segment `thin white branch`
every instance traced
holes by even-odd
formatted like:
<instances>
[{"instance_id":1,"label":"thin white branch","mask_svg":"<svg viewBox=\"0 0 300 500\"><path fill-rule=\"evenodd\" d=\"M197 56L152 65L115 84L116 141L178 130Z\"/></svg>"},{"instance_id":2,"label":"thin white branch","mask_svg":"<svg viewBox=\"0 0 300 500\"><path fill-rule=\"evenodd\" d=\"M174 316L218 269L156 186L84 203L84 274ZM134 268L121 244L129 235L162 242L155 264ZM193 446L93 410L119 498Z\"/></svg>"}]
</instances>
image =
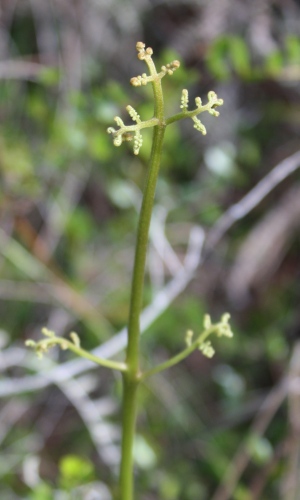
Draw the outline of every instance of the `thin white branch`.
<instances>
[{"instance_id":1,"label":"thin white branch","mask_svg":"<svg viewBox=\"0 0 300 500\"><path fill-rule=\"evenodd\" d=\"M253 210L275 187L300 167L300 150L294 154L288 157L282 161L276 166L252 189L237 203L231 206L218 220L207 236L207 247L210 249L215 247L215 246L236 221L240 220Z\"/></svg>"},{"instance_id":2,"label":"thin white branch","mask_svg":"<svg viewBox=\"0 0 300 500\"><path fill-rule=\"evenodd\" d=\"M108 465L115 465L118 463L120 455L119 448L115 443L120 441L120 430L118 426L109 423L102 420L99 410L99 405L89 397L88 393L79 380L66 380L57 384L74 407L85 424L99 456ZM112 443L116 452L114 458L111 453L106 454L106 448L111 447Z\"/></svg>"}]
</instances>

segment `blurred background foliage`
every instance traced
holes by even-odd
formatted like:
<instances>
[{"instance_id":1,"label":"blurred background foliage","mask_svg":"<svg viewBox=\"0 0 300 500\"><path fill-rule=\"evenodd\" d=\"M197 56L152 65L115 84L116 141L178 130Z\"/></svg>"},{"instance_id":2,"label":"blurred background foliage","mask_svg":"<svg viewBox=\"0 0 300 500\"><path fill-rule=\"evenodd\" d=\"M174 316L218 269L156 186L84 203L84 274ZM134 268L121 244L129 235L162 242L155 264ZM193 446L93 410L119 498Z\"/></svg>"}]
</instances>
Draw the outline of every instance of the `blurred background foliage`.
<instances>
[{"instance_id":1,"label":"blurred background foliage","mask_svg":"<svg viewBox=\"0 0 300 500\"><path fill-rule=\"evenodd\" d=\"M62 335L76 329L85 348L93 348L126 325L137 214L152 138L146 134L139 157L134 157L129 144L116 149L106 131L116 114L127 120L125 106L131 103L144 119L152 116L151 88L131 88L129 79L145 70L135 56L135 42L141 40L153 47L158 66L175 58L182 61L181 69L163 81L169 115L178 111L182 87L189 89L191 99L214 89L224 100L219 119L203 118L209 134L203 138L188 120L167 129L162 168L157 190L155 214L163 225L166 220L166 235L180 261L184 259L190 229L195 223L208 232L228 207L237 202L276 165L299 150L300 116L300 3L295 0L255 0L251 2L206 0L189 1L111 0L2 0L0 34L0 216L0 294L2 363L0 437L1 446L0 483L1 498L38 500L79 498L109 500L114 489L119 453L119 420L120 380L103 370L84 374L71 382L47 386L42 390L26 390L26 377L40 372L41 363L23 349L25 339L39 336L41 327L46 325ZM235 336L231 342L219 342L216 356L209 361L197 353L178 366L150 380L141 392L136 449L138 499L149 500L207 500L294 499L295 480L299 475L299 382L295 391L283 385L290 372L299 380L300 289L299 176L297 171L274 189L252 212L233 226L210 252L187 288L147 331L142 341L143 363L147 367L177 352L182 347L186 329L200 330L205 311L216 317L230 310ZM170 276L150 244L145 304L149 304ZM56 352L41 364L46 368L71 356Z\"/></svg>"}]
</instances>

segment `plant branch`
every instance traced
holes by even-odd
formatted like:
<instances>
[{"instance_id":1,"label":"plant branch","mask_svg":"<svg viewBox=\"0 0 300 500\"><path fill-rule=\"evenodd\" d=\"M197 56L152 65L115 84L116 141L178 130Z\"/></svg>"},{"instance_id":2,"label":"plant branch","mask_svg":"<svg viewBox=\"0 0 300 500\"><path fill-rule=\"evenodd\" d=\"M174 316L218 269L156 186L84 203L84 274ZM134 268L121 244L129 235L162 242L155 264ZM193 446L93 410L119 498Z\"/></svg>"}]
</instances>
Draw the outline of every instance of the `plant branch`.
<instances>
[{"instance_id":1,"label":"plant branch","mask_svg":"<svg viewBox=\"0 0 300 500\"><path fill-rule=\"evenodd\" d=\"M42 358L43 356L48 350L56 345L60 346L63 351L68 349L72 351L79 356L87 359L101 366L108 367L106 368L115 369L124 372L127 370L127 364L99 357L85 350L80 347L80 343L78 335L74 332L70 332L71 341L62 337L58 337L53 331L43 328L42 332L47 338L36 342L30 339L25 342L25 346L31 347L35 350L38 357Z\"/></svg>"},{"instance_id":2,"label":"plant branch","mask_svg":"<svg viewBox=\"0 0 300 500\"><path fill-rule=\"evenodd\" d=\"M186 334L186 341L187 347L183 351L155 367L146 371L141 375L140 380L144 381L151 376L167 369L177 364L188 356L194 351L198 349L206 356L210 358L214 355L214 350L211 345L211 343L206 341L209 336L214 333L218 336L225 336L231 338L233 334L229 325L229 321L230 315L226 313L222 316L221 321L213 325L209 315L205 315L204 320L204 329L194 342L192 342L193 332L189 329Z\"/></svg>"},{"instance_id":3,"label":"plant branch","mask_svg":"<svg viewBox=\"0 0 300 500\"><path fill-rule=\"evenodd\" d=\"M165 370L174 366L183 360L187 357L193 352L198 349L202 342L208 337L211 332L203 332L198 339L185 349L178 354L169 359L153 368L146 371L142 374L140 378L141 382L143 382L149 377Z\"/></svg>"}]
</instances>

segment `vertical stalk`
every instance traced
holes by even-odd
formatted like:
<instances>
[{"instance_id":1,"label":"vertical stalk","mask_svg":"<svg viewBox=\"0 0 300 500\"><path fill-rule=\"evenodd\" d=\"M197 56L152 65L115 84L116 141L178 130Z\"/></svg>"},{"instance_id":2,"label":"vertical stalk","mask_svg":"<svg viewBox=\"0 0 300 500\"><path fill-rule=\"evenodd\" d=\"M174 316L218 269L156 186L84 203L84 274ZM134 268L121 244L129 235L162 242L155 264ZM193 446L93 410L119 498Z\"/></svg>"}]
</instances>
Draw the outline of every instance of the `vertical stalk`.
<instances>
[{"instance_id":1,"label":"vertical stalk","mask_svg":"<svg viewBox=\"0 0 300 500\"><path fill-rule=\"evenodd\" d=\"M128 380L128 377L123 377L123 404L122 409L123 413L122 420L122 441L120 474L119 493L120 500L132 500L134 494L133 487L134 489L133 470L133 448L135 431L136 413L136 396L138 385L135 381Z\"/></svg>"},{"instance_id":2,"label":"vertical stalk","mask_svg":"<svg viewBox=\"0 0 300 500\"><path fill-rule=\"evenodd\" d=\"M140 329L139 321L142 307L145 269L149 230L152 212L157 179L159 171L162 147L165 129L165 127L159 125L154 128L152 150L148 175L144 192L138 226L137 235L131 294L128 330L128 344L126 358L129 372L137 374L138 370L138 366Z\"/></svg>"},{"instance_id":3,"label":"vertical stalk","mask_svg":"<svg viewBox=\"0 0 300 500\"><path fill-rule=\"evenodd\" d=\"M140 315L142 306L146 258L148 243L148 238L152 212L157 180L160 166L162 148L165 129L163 97L160 79L158 78L152 82L155 102L154 115L159 121L158 125L154 127L152 147L150 161L140 214L137 233L134 266L132 280L128 330L128 341L126 355L127 370L123 374L122 439L119 493L120 500L133 500L134 491L133 468L133 447L136 423L136 404L140 375L139 361ZM155 68L150 68L151 72L156 72Z\"/></svg>"}]
</instances>

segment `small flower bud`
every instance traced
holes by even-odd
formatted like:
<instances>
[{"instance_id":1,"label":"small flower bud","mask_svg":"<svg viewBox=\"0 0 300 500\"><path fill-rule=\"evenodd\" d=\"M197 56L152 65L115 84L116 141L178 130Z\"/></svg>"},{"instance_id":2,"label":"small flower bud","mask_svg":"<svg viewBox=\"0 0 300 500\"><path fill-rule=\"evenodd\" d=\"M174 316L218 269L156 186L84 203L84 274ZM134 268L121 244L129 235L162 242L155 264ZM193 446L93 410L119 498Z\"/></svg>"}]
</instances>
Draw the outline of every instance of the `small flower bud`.
<instances>
[{"instance_id":1,"label":"small flower bud","mask_svg":"<svg viewBox=\"0 0 300 500\"><path fill-rule=\"evenodd\" d=\"M140 147L142 146L143 140L142 136L139 130L137 130L134 137L133 151L135 155L138 155L139 153Z\"/></svg>"},{"instance_id":2,"label":"small flower bud","mask_svg":"<svg viewBox=\"0 0 300 500\"><path fill-rule=\"evenodd\" d=\"M195 103L197 107L197 108L201 108L202 104L202 101L200 97L196 97L195 99Z\"/></svg>"},{"instance_id":3,"label":"small flower bud","mask_svg":"<svg viewBox=\"0 0 300 500\"><path fill-rule=\"evenodd\" d=\"M120 128L124 127L125 126L123 121L120 117L116 116L115 118L114 116L114 120Z\"/></svg>"},{"instance_id":4,"label":"small flower bud","mask_svg":"<svg viewBox=\"0 0 300 500\"><path fill-rule=\"evenodd\" d=\"M136 77L132 77L130 81L131 85L136 86L136 87L141 85L141 81Z\"/></svg>"},{"instance_id":5,"label":"small flower bud","mask_svg":"<svg viewBox=\"0 0 300 500\"><path fill-rule=\"evenodd\" d=\"M80 339L77 333L75 332L71 332L70 335L70 337L73 342L75 346L79 348L80 346Z\"/></svg>"},{"instance_id":6,"label":"small flower bud","mask_svg":"<svg viewBox=\"0 0 300 500\"><path fill-rule=\"evenodd\" d=\"M183 88L181 98L181 103L180 108L183 109L187 109L188 107L189 98L188 95L188 90Z\"/></svg>"},{"instance_id":7,"label":"small flower bud","mask_svg":"<svg viewBox=\"0 0 300 500\"><path fill-rule=\"evenodd\" d=\"M227 323L228 325L230 318L230 314L228 313L224 313L221 318L221 322L223 323Z\"/></svg>"},{"instance_id":8,"label":"small flower bud","mask_svg":"<svg viewBox=\"0 0 300 500\"><path fill-rule=\"evenodd\" d=\"M209 93L208 91L208 100L211 101L215 101L217 99L217 95L214 91L210 91Z\"/></svg>"},{"instance_id":9,"label":"small flower bud","mask_svg":"<svg viewBox=\"0 0 300 500\"><path fill-rule=\"evenodd\" d=\"M110 127L107 129L107 133L112 134L113 134L117 131L112 127Z\"/></svg>"},{"instance_id":10,"label":"small flower bud","mask_svg":"<svg viewBox=\"0 0 300 500\"><path fill-rule=\"evenodd\" d=\"M203 354L204 355L209 358L212 358L215 353L215 351L213 347L212 346L210 341L205 341L207 342L203 342L199 347L199 349Z\"/></svg>"},{"instance_id":11,"label":"small flower bud","mask_svg":"<svg viewBox=\"0 0 300 500\"><path fill-rule=\"evenodd\" d=\"M205 127L199 119L195 116L191 118L194 122L194 128L199 131L204 135L206 135L207 132Z\"/></svg>"},{"instance_id":12,"label":"small flower bud","mask_svg":"<svg viewBox=\"0 0 300 500\"><path fill-rule=\"evenodd\" d=\"M139 41L139 42L136 43L136 49L139 51L144 49L145 48L145 44L144 43Z\"/></svg>"},{"instance_id":13,"label":"small flower bud","mask_svg":"<svg viewBox=\"0 0 300 500\"><path fill-rule=\"evenodd\" d=\"M113 140L114 145L118 147L121 146L122 142L122 135L120 134L116 136L115 137Z\"/></svg>"},{"instance_id":14,"label":"small flower bud","mask_svg":"<svg viewBox=\"0 0 300 500\"><path fill-rule=\"evenodd\" d=\"M35 348L36 346L36 342L30 339L29 339L25 341L25 346L30 347L31 347Z\"/></svg>"},{"instance_id":15,"label":"small flower bud","mask_svg":"<svg viewBox=\"0 0 300 500\"><path fill-rule=\"evenodd\" d=\"M205 314L204 316L203 325L204 329L207 330L212 326L211 318L209 314Z\"/></svg>"},{"instance_id":16,"label":"small flower bud","mask_svg":"<svg viewBox=\"0 0 300 500\"><path fill-rule=\"evenodd\" d=\"M185 338L185 340L187 347L190 347L192 343L192 340L194 333L192 330L187 330Z\"/></svg>"},{"instance_id":17,"label":"small flower bud","mask_svg":"<svg viewBox=\"0 0 300 500\"><path fill-rule=\"evenodd\" d=\"M212 115L213 116L217 117L221 114L219 112L212 108L208 110L208 113Z\"/></svg>"},{"instance_id":18,"label":"small flower bud","mask_svg":"<svg viewBox=\"0 0 300 500\"><path fill-rule=\"evenodd\" d=\"M177 60L173 60L171 64L174 69L178 69L180 66L180 62Z\"/></svg>"},{"instance_id":19,"label":"small flower bud","mask_svg":"<svg viewBox=\"0 0 300 500\"><path fill-rule=\"evenodd\" d=\"M128 105L126 108L133 121L140 122L140 116L137 112L132 106Z\"/></svg>"},{"instance_id":20,"label":"small flower bud","mask_svg":"<svg viewBox=\"0 0 300 500\"><path fill-rule=\"evenodd\" d=\"M44 326L41 330L41 333L46 336L51 338L55 337L55 332L45 327Z\"/></svg>"}]
</instances>

